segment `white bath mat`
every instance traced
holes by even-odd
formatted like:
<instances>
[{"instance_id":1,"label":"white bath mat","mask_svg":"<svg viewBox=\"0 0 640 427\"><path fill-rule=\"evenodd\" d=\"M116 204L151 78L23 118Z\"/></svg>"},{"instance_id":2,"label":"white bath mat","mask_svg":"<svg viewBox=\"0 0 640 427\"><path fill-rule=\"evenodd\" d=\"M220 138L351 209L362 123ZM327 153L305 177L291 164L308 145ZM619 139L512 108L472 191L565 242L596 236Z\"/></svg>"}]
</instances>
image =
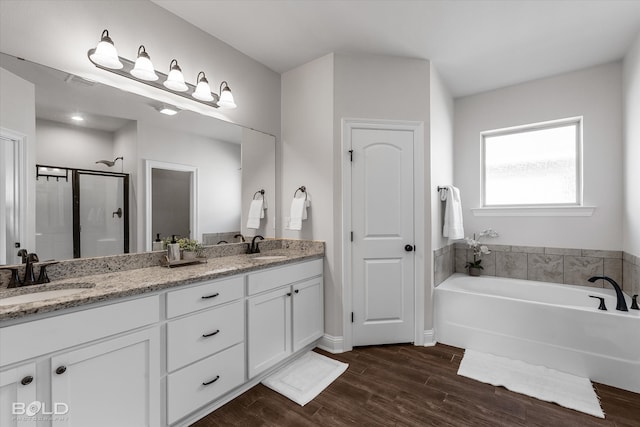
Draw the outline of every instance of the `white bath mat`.
<instances>
[{"instance_id":1,"label":"white bath mat","mask_svg":"<svg viewBox=\"0 0 640 427\"><path fill-rule=\"evenodd\" d=\"M496 386L503 386L512 391L530 396L544 401L556 403L561 406L583 412L604 419L604 414L600 406L599 400L589 379L576 376L541 366L536 366L520 361L492 355L471 350L466 350L457 374Z\"/></svg>"},{"instance_id":2,"label":"white bath mat","mask_svg":"<svg viewBox=\"0 0 640 427\"><path fill-rule=\"evenodd\" d=\"M262 384L281 394L302 406L303 406L313 399L336 379L347 369L348 364L340 362L311 351L280 369L262 381Z\"/></svg>"}]
</instances>

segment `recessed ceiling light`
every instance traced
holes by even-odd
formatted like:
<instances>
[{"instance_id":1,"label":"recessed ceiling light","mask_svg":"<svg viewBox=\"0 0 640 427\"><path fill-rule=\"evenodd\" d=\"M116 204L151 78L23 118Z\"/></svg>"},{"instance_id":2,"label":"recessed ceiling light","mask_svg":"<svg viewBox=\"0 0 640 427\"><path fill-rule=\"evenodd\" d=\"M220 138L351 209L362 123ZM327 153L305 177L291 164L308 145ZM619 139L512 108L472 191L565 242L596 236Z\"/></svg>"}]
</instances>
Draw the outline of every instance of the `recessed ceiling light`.
<instances>
[{"instance_id":1,"label":"recessed ceiling light","mask_svg":"<svg viewBox=\"0 0 640 427\"><path fill-rule=\"evenodd\" d=\"M156 107L156 110L162 114L168 115L171 116L175 115L180 111L177 108L169 105L161 105Z\"/></svg>"},{"instance_id":2,"label":"recessed ceiling light","mask_svg":"<svg viewBox=\"0 0 640 427\"><path fill-rule=\"evenodd\" d=\"M81 115L75 114L71 116L71 118L73 121L80 122L84 121L84 119Z\"/></svg>"}]
</instances>

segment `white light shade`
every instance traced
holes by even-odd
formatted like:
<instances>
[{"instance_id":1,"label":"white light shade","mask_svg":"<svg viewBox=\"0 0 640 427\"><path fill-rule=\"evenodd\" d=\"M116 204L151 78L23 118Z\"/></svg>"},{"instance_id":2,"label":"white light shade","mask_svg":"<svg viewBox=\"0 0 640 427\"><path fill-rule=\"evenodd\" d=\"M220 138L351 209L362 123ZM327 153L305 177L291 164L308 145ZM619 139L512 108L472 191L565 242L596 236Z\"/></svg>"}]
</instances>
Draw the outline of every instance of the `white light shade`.
<instances>
[{"instance_id":1,"label":"white light shade","mask_svg":"<svg viewBox=\"0 0 640 427\"><path fill-rule=\"evenodd\" d=\"M220 107L228 109L234 109L237 107L234 101L234 99L230 89L227 85L221 92L219 101L217 103Z\"/></svg>"},{"instance_id":2,"label":"white light shade","mask_svg":"<svg viewBox=\"0 0 640 427\"><path fill-rule=\"evenodd\" d=\"M138 56L136 60L134 68L130 72L130 74L139 79L147 81L156 81L158 77L155 71L152 63L149 56L146 52L144 46L141 45L138 52Z\"/></svg>"},{"instance_id":3,"label":"white light shade","mask_svg":"<svg viewBox=\"0 0 640 427\"><path fill-rule=\"evenodd\" d=\"M185 82L182 72L175 59L170 63L170 71L165 82L163 83L165 87L171 90L178 92L183 92L188 90L188 87Z\"/></svg>"},{"instance_id":4,"label":"white light shade","mask_svg":"<svg viewBox=\"0 0 640 427\"><path fill-rule=\"evenodd\" d=\"M98 44L94 52L90 55L90 59L95 63L104 67L112 69L122 69L123 65L119 59L117 51L112 41L108 35L108 31L104 30L102 34L101 40Z\"/></svg>"},{"instance_id":5,"label":"white light shade","mask_svg":"<svg viewBox=\"0 0 640 427\"><path fill-rule=\"evenodd\" d=\"M203 101L209 102L213 101L213 97L211 93L211 90L205 75L204 72L199 72L197 79L197 85L195 90L192 96L196 99ZM202 75L202 77L199 76Z\"/></svg>"}]
</instances>

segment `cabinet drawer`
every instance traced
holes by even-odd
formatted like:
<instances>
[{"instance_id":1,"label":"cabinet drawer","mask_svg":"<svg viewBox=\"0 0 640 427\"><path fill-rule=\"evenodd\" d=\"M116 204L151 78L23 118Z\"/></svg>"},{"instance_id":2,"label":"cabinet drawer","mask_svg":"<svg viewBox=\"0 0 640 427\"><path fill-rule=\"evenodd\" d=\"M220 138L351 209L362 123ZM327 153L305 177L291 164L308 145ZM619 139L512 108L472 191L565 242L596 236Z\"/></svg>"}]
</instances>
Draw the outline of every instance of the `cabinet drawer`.
<instances>
[{"instance_id":1,"label":"cabinet drawer","mask_svg":"<svg viewBox=\"0 0 640 427\"><path fill-rule=\"evenodd\" d=\"M167 317L170 318L185 314L235 300L244 296L243 286L244 284L244 276L237 276L231 278L207 283L200 285L167 293Z\"/></svg>"},{"instance_id":2,"label":"cabinet drawer","mask_svg":"<svg viewBox=\"0 0 640 427\"><path fill-rule=\"evenodd\" d=\"M169 375L167 379L167 398L168 402L167 409L168 422L171 424L199 408L215 400L227 392L242 384L245 378L244 370L245 362L245 355L244 344L240 343L224 351ZM202 384L216 380L208 385Z\"/></svg>"},{"instance_id":3,"label":"cabinet drawer","mask_svg":"<svg viewBox=\"0 0 640 427\"><path fill-rule=\"evenodd\" d=\"M0 329L0 366L9 364L88 342L158 322L160 312L158 295L128 301L66 314L56 315L52 317L11 326Z\"/></svg>"},{"instance_id":4,"label":"cabinet drawer","mask_svg":"<svg viewBox=\"0 0 640 427\"><path fill-rule=\"evenodd\" d=\"M247 289L248 295L251 295L309 278L321 275L323 272L323 259L317 259L287 266L274 268L249 274L247 277Z\"/></svg>"},{"instance_id":5,"label":"cabinet drawer","mask_svg":"<svg viewBox=\"0 0 640 427\"><path fill-rule=\"evenodd\" d=\"M234 344L244 341L244 308L242 299L228 305L207 310L181 319L170 321L167 325L167 356L168 370L172 371L192 362L217 352Z\"/></svg>"}]
</instances>

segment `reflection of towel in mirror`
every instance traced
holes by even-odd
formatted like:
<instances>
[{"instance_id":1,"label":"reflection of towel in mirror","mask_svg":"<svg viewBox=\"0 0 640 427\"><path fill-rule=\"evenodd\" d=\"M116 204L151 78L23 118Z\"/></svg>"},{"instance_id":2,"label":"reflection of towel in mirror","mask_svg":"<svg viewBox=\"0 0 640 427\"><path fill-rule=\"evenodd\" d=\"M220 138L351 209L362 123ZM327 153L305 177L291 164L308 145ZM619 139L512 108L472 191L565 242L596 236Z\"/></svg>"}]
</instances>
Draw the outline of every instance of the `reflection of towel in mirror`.
<instances>
[{"instance_id":1,"label":"reflection of towel in mirror","mask_svg":"<svg viewBox=\"0 0 640 427\"><path fill-rule=\"evenodd\" d=\"M263 199L254 199L251 203L249 209L247 224L247 228L252 229L258 229L260 226L260 219L264 217L264 208Z\"/></svg>"},{"instance_id":2,"label":"reflection of towel in mirror","mask_svg":"<svg viewBox=\"0 0 640 427\"><path fill-rule=\"evenodd\" d=\"M306 197L294 198L291 205L289 227L287 227L291 230L302 230L302 220L307 219L306 204Z\"/></svg>"}]
</instances>

